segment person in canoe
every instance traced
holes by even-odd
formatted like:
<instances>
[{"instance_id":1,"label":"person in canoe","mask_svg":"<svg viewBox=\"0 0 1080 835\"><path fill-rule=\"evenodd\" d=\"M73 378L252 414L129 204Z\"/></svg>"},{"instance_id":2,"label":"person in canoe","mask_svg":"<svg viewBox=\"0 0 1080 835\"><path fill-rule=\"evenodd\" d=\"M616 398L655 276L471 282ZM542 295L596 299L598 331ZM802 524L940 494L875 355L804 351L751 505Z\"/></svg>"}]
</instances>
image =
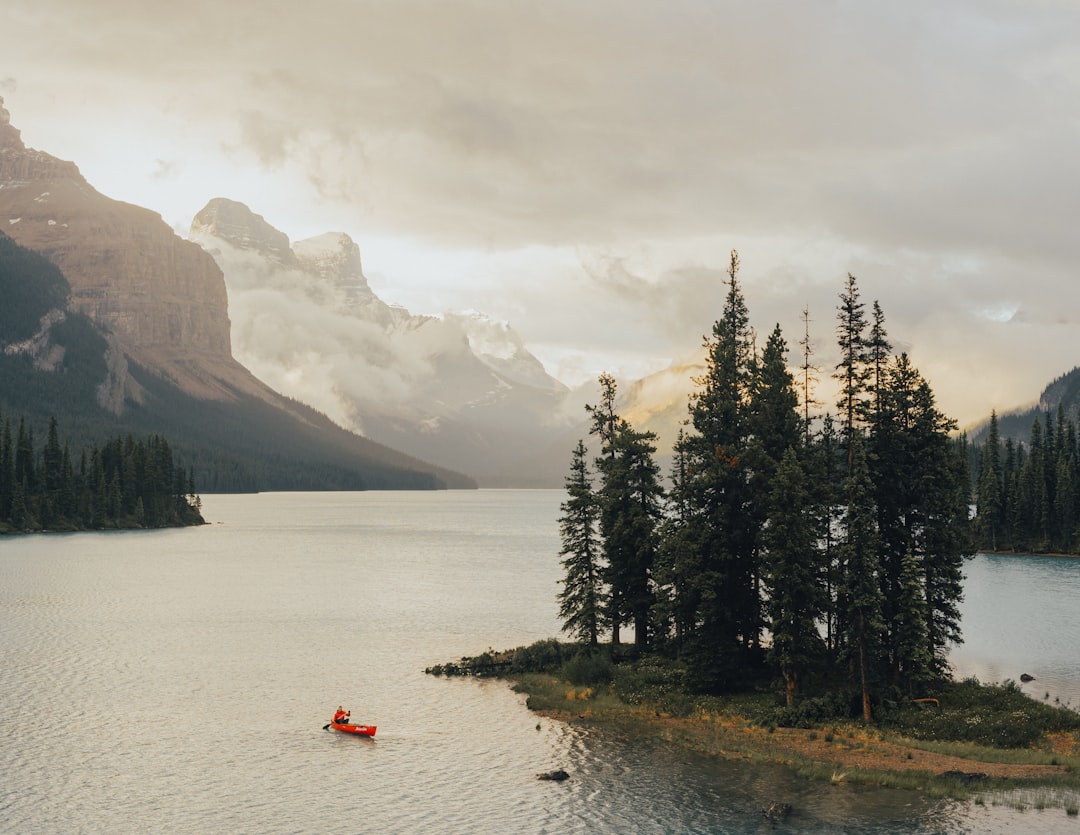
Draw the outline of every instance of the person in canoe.
<instances>
[{"instance_id":1,"label":"person in canoe","mask_svg":"<svg viewBox=\"0 0 1080 835\"><path fill-rule=\"evenodd\" d=\"M351 715L351 711L345 711L340 705L334 715L333 722L335 724L348 724Z\"/></svg>"}]
</instances>

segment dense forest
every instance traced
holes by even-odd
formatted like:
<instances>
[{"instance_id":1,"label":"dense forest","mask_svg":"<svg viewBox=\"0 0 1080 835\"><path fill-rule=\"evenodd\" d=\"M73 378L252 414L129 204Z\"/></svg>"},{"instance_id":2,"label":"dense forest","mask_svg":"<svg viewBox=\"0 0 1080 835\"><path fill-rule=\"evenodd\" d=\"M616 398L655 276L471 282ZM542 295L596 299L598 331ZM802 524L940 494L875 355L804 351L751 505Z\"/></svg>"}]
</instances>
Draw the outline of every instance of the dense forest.
<instances>
[{"instance_id":1,"label":"dense forest","mask_svg":"<svg viewBox=\"0 0 1080 835\"><path fill-rule=\"evenodd\" d=\"M558 599L566 631L587 647L599 647L602 637L621 648L621 628L633 627L634 645L620 652L673 658L684 667L687 686L701 693L729 693L763 677L781 677L789 709L809 697L848 703L870 721L875 704L884 699L908 699L948 676L947 647L961 640L958 604L962 597L962 563L974 546L969 509L972 489L965 439L955 437L955 423L938 410L930 387L905 354L893 354L880 305L867 312L854 277L849 275L837 309L836 333L842 359L831 373L840 385L835 411L814 418L813 389L818 380L808 332L800 342L803 361L797 375L788 370L788 347L778 325L759 348L739 282L737 253L732 253L723 313L706 339L707 365L692 396L666 488L654 459L655 435L637 430L618 413L615 379L601 375L599 404L588 407L594 456L582 439L573 452L560 519L564 578Z\"/></svg>"},{"instance_id":2,"label":"dense forest","mask_svg":"<svg viewBox=\"0 0 1080 835\"><path fill-rule=\"evenodd\" d=\"M39 453L35 449L33 432L21 418L16 431L7 417L0 421L0 533L129 528L153 528L202 524L201 503L195 491L193 475L177 465L167 440L155 434L143 442L129 435L108 440L104 445L81 449L75 462L68 443L60 440L57 420L50 420L47 438Z\"/></svg>"},{"instance_id":3,"label":"dense forest","mask_svg":"<svg viewBox=\"0 0 1080 835\"><path fill-rule=\"evenodd\" d=\"M1075 422L1066 416L1064 406L1059 406L1055 416L1047 412L1032 421L1029 444L999 437L997 413L992 415L985 441L974 451L977 512L975 520L976 544L980 549L994 551L1080 554L1080 538L1077 530L1080 519L1080 451Z\"/></svg>"}]
</instances>

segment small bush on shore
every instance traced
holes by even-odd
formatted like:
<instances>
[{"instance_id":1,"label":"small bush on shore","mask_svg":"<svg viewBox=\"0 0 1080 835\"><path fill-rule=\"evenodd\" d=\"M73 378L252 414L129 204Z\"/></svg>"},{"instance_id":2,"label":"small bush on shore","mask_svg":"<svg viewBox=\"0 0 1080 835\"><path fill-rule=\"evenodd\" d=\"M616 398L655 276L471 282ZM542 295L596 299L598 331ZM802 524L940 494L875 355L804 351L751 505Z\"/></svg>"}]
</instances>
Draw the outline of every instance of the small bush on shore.
<instances>
[{"instance_id":1,"label":"small bush on shore","mask_svg":"<svg viewBox=\"0 0 1080 835\"><path fill-rule=\"evenodd\" d=\"M591 651L586 649L579 652L563 664L561 670L562 678L571 683L580 686L591 685L595 686L609 684L612 680L614 668L609 656L604 651Z\"/></svg>"},{"instance_id":2,"label":"small bush on shore","mask_svg":"<svg viewBox=\"0 0 1080 835\"><path fill-rule=\"evenodd\" d=\"M999 748L1027 748L1038 744L1047 734L1080 731L1080 713L1041 703L1026 696L1014 682L1008 680L1000 685L983 684L973 677L962 681L944 683L936 694L941 707L925 708L907 703L885 713L879 718L881 726L917 739L963 742Z\"/></svg>"}]
</instances>

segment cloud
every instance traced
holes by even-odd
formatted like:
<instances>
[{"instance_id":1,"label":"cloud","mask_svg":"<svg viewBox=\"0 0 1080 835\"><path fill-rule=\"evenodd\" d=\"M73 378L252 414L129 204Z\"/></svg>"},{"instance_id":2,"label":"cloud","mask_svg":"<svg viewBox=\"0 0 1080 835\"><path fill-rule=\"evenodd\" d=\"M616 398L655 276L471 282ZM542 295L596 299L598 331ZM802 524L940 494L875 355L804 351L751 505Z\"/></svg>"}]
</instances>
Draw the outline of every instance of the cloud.
<instances>
[{"instance_id":1,"label":"cloud","mask_svg":"<svg viewBox=\"0 0 1080 835\"><path fill-rule=\"evenodd\" d=\"M220 194L256 205L294 238L342 228L359 240L370 274L386 282L379 292L390 301L430 300L433 309L474 307L511 321L538 352L580 372L617 363L640 370L694 349L719 312L728 251L739 248L751 317L761 333L781 321L790 346L802 335L798 315L807 306L824 352L831 338L836 296L848 270L856 274L868 300L880 297L895 339L910 347L933 384L972 391L971 365L997 356L997 370L1016 392L1068 369L1078 291L1074 276L1080 244L1072 225L1080 207L1080 63L1075 49L1080 7L1056 1L823 3L678 0L661 4L601 0L511 4L477 0L312 0L301 7L275 2L148 4L127 0L8 0L1 11L10 110L27 143L76 161L95 185L113 196L152 207L174 222ZM987 398L964 395L962 409L988 411ZM986 311L1016 309L1006 321Z\"/></svg>"}]
</instances>

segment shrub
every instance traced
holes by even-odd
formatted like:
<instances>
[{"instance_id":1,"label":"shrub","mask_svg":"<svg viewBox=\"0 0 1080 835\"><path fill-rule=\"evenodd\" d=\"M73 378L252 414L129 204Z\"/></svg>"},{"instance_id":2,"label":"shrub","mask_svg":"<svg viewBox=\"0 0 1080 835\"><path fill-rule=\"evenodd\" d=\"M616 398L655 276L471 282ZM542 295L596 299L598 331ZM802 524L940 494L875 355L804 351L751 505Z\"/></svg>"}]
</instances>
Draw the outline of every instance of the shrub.
<instances>
[{"instance_id":1,"label":"shrub","mask_svg":"<svg viewBox=\"0 0 1080 835\"><path fill-rule=\"evenodd\" d=\"M515 650L508 654L513 656L508 671L512 673L537 672L553 672L557 670L567 657L568 651L572 645L563 645L555 639L545 639Z\"/></svg>"},{"instance_id":2,"label":"shrub","mask_svg":"<svg viewBox=\"0 0 1080 835\"><path fill-rule=\"evenodd\" d=\"M577 686L587 685L591 686L609 684L613 679L613 666L607 655L601 652L582 650L567 661L562 665L561 674L562 678Z\"/></svg>"},{"instance_id":3,"label":"shrub","mask_svg":"<svg viewBox=\"0 0 1080 835\"><path fill-rule=\"evenodd\" d=\"M906 703L880 717L883 725L919 739L964 742L1002 748L1026 748L1038 742L1048 733L1080 729L1080 714L1045 704L1027 697L1013 681L1006 681L999 685L984 685L973 678L944 685L939 692L940 708L926 708Z\"/></svg>"},{"instance_id":4,"label":"shrub","mask_svg":"<svg viewBox=\"0 0 1080 835\"><path fill-rule=\"evenodd\" d=\"M850 717L850 705L846 694L839 692L833 692L817 697L803 699L790 708L785 706L768 708L753 718L760 724L765 725L774 724L781 727L812 728L834 719L844 719Z\"/></svg>"},{"instance_id":5,"label":"shrub","mask_svg":"<svg viewBox=\"0 0 1080 835\"><path fill-rule=\"evenodd\" d=\"M685 677L684 671L670 662L654 657L649 657L636 662L620 664L615 669L615 679L616 691L623 700L632 703L639 703L644 700L655 700L674 691L682 691Z\"/></svg>"}]
</instances>

